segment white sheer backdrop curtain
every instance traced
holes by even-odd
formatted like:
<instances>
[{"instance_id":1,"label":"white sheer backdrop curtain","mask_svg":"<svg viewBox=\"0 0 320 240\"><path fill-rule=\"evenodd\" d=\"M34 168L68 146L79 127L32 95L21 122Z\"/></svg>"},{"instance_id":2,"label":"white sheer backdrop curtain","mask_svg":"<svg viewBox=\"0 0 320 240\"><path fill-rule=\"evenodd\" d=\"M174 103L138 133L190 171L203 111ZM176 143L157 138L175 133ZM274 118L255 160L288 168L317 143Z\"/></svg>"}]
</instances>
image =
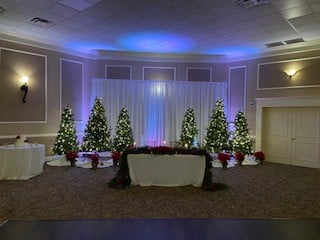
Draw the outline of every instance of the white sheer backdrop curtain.
<instances>
[{"instance_id":1,"label":"white sheer backdrop curtain","mask_svg":"<svg viewBox=\"0 0 320 240\"><path fill-rule=\"evenodd\" d=\"M171 144L179 140L181 126L185 112L189 107L194 109L198 131L198 140L201 145L206 133L211 112L214 107L216 101L219 97L224 101L224 105L227 106L227 87L226 83L220 82L211 83L193 82L171 81L118 80L92 79L92 94L91 105L96 97L101 98L107 113L108 121L111 127L112 138L115 133L115 128L118 116L122 107L127 107L130 118L135 141L138 146L149 145L163 145L165 140L167 145Z\"/></svg>"}]
</instances>

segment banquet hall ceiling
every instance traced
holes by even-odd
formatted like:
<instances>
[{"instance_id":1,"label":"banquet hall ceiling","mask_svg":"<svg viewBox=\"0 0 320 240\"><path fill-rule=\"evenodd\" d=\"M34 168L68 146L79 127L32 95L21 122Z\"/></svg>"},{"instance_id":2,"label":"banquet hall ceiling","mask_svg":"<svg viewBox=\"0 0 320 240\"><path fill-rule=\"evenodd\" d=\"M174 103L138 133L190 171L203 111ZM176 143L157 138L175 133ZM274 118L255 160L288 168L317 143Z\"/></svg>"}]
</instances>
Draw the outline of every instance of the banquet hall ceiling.
<instances>
[{"instance_id":1,"label":"banquet hall ceiling","mask_svg":"<svg viewBox=\"0 0 320 240\"><path fill-rule=\"evenodd\" d=\"M189 58L207 58L228 60L296 51L319 49L320 43L320 0L195 0L0 0L0 38L52 49L74 52L79 52L85 55L103 58L103 57L158 56Z\"/></svg>"}]
</instances>

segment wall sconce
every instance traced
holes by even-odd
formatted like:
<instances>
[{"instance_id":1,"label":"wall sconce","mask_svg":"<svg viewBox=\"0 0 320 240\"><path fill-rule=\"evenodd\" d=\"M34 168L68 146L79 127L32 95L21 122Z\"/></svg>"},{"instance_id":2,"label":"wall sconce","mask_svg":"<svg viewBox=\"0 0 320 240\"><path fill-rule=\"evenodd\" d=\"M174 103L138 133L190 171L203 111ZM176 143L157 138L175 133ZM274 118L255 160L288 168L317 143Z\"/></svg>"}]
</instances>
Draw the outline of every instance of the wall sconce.
<instances>
[{"instance_id":1,"label":"wall sconce","mask_svg":"<svg viewBox=\"0 0 320 240\"><path fill-rule=\"evenodd\" d=\"M292 69L290 69L290 70L286 72L287 75L291 80L292 78L297 72L296 70Z\"/></svg>"},{"instance_id":2,"label":"wall sconce","mask_svg":"<svg viewBox=\"0 0 320 240\"><path fill-rule=\"evenodd\" d=\"M20 87L21 91L22 91L24 92L23 99L22 98L23 103L26 103L26 98L28 90L28 84L27 86L29 79L29 77L25 76L23 76L22 79L21 79L24 84Z\"/></svg>"}]
</instances>

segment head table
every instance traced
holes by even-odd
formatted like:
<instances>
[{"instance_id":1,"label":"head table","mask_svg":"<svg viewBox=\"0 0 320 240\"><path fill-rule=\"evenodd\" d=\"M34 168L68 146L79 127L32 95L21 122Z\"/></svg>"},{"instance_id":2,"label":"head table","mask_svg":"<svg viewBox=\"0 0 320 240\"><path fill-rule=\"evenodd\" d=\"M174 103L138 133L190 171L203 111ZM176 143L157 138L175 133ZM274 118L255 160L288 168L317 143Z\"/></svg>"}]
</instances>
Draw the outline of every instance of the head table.
<instances>
[{"instance_id":1,"label":"head table","mask_svg":"<svg viewBox=\"0 0 320 240\"><path fill-rule=\"evenodd\" d=\"M205 156L191 155L182 154L166 155L137 154L136 154L128 154L128 162L130 177L133 185L150 186L183 186L192 185L196 187L201 187L205 172L206 160Z\"/></svg>"},{"instance_id":2,"label":"head table","mask_svg":"<svg viewBox=\"0 0 320 240\"><path fill-rule=\"evenodd\" d=\"M42 173L45 160L45 146L42 144L29 144L25 146L20 146L10 145L0 146L0 179L8 179L15 180L20 179L25 180Z\"/></svg>"}]
</instances>

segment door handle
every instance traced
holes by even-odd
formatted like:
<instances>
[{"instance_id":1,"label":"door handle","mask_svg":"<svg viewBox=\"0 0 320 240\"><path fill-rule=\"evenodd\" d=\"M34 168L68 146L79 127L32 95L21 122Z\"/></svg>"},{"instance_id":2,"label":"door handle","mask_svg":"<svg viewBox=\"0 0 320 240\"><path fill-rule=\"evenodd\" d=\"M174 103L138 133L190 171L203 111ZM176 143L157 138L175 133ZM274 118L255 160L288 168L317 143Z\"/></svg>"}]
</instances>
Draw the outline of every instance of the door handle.
<instances>
[{"instance_id":1,"label":"door handle","mask_svg":"<svg viewBox=\"0 0 320 240\"><path fill-rule=\"evenodd\" d=\"M292 140L295 140L297 138L292 138Z\"/></svg>"}]
</instances>

